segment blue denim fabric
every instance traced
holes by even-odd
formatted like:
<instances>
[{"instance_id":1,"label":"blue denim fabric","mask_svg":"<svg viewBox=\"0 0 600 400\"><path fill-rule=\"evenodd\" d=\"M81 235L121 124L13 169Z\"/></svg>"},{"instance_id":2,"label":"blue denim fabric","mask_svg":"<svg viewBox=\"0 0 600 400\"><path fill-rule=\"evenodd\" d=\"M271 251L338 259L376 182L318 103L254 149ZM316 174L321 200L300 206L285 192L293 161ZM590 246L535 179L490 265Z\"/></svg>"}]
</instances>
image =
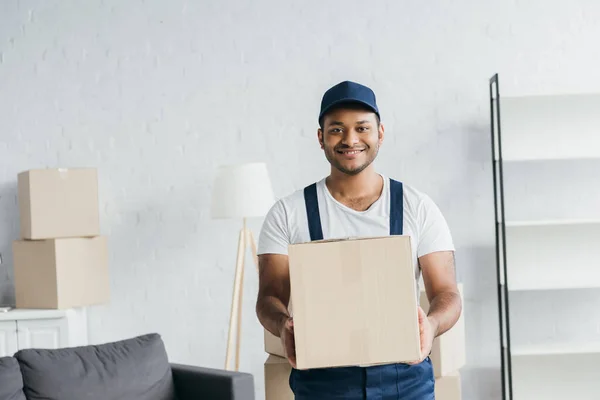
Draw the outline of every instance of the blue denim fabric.
<instances>
[{"instance_id":1,"label":"blue denim fabric","mask_svg":"<svg viewBox=\"0 0 600 400\"><path fill-rule=\"evenodd\" d=\"M434 400L434 375L431 361L429 357L418 365L394 364L366 367L351 367L323 368L308 370L300 370L292 369L289 380L290 387L294 394L296 400L333 400L337 399L354 400Z\"/></svg>"}]
</instances>

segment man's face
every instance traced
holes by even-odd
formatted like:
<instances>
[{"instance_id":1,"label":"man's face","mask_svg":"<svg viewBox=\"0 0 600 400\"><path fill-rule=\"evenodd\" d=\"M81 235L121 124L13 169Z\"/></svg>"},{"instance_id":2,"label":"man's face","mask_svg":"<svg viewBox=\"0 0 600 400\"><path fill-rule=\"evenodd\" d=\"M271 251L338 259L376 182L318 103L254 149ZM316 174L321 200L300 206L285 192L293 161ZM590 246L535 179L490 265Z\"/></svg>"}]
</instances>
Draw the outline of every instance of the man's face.
<instances>
[{"instance_id":1,"label":"man's face","mask_svg":"<svg viewBox=\"0 0 600 400\"><path fill-rule=\"evenodd\" d=\"M383 139L383 125L379 124L375 113L367 110L350 108L344 108L331 111L325 115L322 128L318 132L319 141L327 159L331 165L343 173L350 175L356 175L369 166L375 159Z\"/></svg>"}]
</instances>

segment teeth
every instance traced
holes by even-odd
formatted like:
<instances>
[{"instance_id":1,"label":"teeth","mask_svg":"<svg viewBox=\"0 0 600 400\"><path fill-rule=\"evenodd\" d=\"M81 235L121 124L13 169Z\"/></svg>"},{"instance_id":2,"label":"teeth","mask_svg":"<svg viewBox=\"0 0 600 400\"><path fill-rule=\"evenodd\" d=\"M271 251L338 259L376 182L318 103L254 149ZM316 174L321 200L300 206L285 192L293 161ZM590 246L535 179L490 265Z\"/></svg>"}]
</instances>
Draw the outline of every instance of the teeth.
<instances>
[{"instance_id":1,"label":"teeth","mask_svg":"<svg viewBox=\"0 0 600 400\"><path fill-rule=\"evenodd\" d=\"M356 151L345 151L342 153L347 154L357 154L361 152L363 150L358 150Z\"/></svg>"}]
</instances>

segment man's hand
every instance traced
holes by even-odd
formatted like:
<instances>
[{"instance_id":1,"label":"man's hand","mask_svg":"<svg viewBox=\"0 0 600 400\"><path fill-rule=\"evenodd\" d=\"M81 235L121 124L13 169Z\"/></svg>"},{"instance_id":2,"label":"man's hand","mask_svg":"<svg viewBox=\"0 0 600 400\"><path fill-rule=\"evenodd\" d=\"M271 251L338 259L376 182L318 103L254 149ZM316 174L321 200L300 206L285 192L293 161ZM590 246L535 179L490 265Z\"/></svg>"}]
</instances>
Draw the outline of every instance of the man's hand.
<instances>
[{"instance_id":1,"label":"man's hand","mask_svg":"<svg viewBox=\"0 0 600 400\"><path fill-rule=\"evenodd\" d=\"M418 361L408 362L408 364L414 365L421 362L430 354L437 329L437 322L429 318L425 313L423 309L419 305L418 310L418 317L420 336L420 348L421 356Z\"/></svg>"},{"instance_id":2,"label":"man's hand","mask_svg":"<svg viewBox=\"0 0 600 400\"><path fill-rule=\"evenodd\" d=\"M263 254L259 256L259 291L256 306L257 315L263 327L276 336L279 336L288 360L294 368L296 365L296 357L293 325L293 321L289 314L288 309L290 294L289 264L287 255L275 254Z\"/></svg>"},{"instance_id":3,"label":"man's hand","mask_svg":"<svg viewBox=\"0 0 600 400\"><path fill-rule=\"evenodd\" d=\"M296 360L295 343L293 322L293 318L288 318L282 326L280 330L280 335L281 342L285 352L287 358L292 367L296 368Z\"/></svg>"}]
</instances>

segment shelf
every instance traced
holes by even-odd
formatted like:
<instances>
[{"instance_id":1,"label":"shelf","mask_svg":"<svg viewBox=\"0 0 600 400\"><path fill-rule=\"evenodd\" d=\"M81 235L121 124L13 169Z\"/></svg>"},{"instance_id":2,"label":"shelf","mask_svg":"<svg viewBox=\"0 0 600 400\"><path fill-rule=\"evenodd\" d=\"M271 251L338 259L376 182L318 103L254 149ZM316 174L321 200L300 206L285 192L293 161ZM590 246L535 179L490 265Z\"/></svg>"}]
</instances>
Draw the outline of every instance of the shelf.
<instances>
[{"instance_id":1,"label":"shelf","mask_svg":"<svg viewBox=\"0 0 600 400\"><path fill-rule=\"evenodd\" d=\"M600 245L600 221L591 220L578 220L513 222L514 225L506 229L506 256L508 272L508 287L511 292L518 291L570 289L600 288Z\"/></svg>"},{"instance_id":2,"label":"shelf","mask_svg":"<svg viewBox=\"0 0 600 400\"><path fill-rule=\"evenodd\" d=\"M592 289L600 289L600 279L593 281L582 279L580 277L580 280L571 282L563 280L559 282L554 281L544 282L530 282L519 285L520 284L513 284L508 288L510 292L525 291L539 291L562 290Z\"/></svg>"},{"instance_id":3,"label":"shelf","mask_svg":"<svg viewBox=\"0 0 600 400\"><path fill-rule=\"evenodd\" d=\"M589 290L600 289L600 281L591 281L588 279L580 279L579 281L575 280L570 281L566 280L563 280L559 282L538 282L527 284L515 284L507 289L510 292L543 291L572 290ZM501 281L500 285L503 289L506 286Z\"/></svg>"},{"instance_id":4,"label":"shelf","mask_svg":"<svg viewBox=\"0 0 600 400\"><path fill-rule=\"evenodd\" d=\"M503 157L503 165L522 163L551 162L557 162L561 161L568 162L598 161L600 161L600 155L594 155L585 156L566 157L549 157L527 158L519 158ZM497 156L493 161L497 164L501 163Z\"/></svg>"},{"instance_id":5,"label":"shelf","mask_svg":"<svg viewBox=\"0 0 600 400\"><path fill-rule=\"evenodd\" d=\"M493 91L498 78L496 74L490 81L492 103L493 142L496 153L492 157L496 190L499 181L504 190L503 198L494 198L496 206L501 199L503 208L516 218L510 219L504 213L495 228L502 227L504 238L499 255L501 291L498 300L501 304L500 325L504 335L500 345L502 354L507 354L506 343L512 340L511 356L512 370L505 364L503 374L509 373L512 381L512 399L521 400L539 399L550 400L561 399L600 400L600 338L580 339L581 329L594 330L598 327L597 299L600 294L600 219L598 174L600 158L600 93L505 97ZM520 345L516 343L539 343L535 338L551 338L566 341L562 343ZM549 213L560 216L570 213L567 219L542 219ZM509 315L503 315L505 302L514 299ZM506 288L511 294L504 298ZM511 330L506 331L509 320Z\"/></svg>"},{"instance_id":6,"label":"shelf","mask_svg":"<svg viewBox=\"0 0 600 400\"><path fill-rule=\"evenodd\" d=\"M600 355L600 343L570 343L566 344L548 344L536 345L514 346L511 350L511 356L516 357L539 356L545 355L549 356L556 355L567 355L590 354L596 354Z\"/></svg>"},{"instance_id":7,"label":"shelf","mask_svg":"<svg viewBox=\"0 0 600 400\"><path fill-rule=\"evenodd\" d=\"M580 349L574 348L575 353L555 353L549 356L533 354L529 356L519 357L512 357L513 399L518 400L562 400L566 399L587 400L598 400L600 391L600 370L597 366L600 362L600 353L582 353Z\"/></svg>"},{"instance_id":8,"label":"shelf","mask_svg":"<svg viewBox=\"0 0 600 400\"><path fill-rule=\"evenodd\" d=\"M502 157L504 162L579 159L589 159L600 158L600 94L574 94L570 95L508 97L500 97L500 114L502 149Z\"/></svg>"},{"instance_id":9,"label":"shelf","mask_svg":"<svg viewBox=\"0 0 600 400\"><path fill-rule=\"evenodd\" d=\"M543 220L533 221L535 220L527 221L506 221L504 225L508 228L529 227L542 227L546 226L550 227L555 226L578 225L593 225L597 224L600 225L600 219L566 219L562 220Z\"/></svg>"},{"instance_id":10,"label":"shelf","mask_svg":"<svg viewBox=\"0 0 600 400\"><path fill-rule=\"evenodd\" d=\"M65 316L69 313L69 310L55 309L18 309L14 308L9 311L0 313L0 321L7 320L17 320L38 319L42 319L46 318L50 319L55 318L61 318Z\"/></svg>"}]
</instances>

